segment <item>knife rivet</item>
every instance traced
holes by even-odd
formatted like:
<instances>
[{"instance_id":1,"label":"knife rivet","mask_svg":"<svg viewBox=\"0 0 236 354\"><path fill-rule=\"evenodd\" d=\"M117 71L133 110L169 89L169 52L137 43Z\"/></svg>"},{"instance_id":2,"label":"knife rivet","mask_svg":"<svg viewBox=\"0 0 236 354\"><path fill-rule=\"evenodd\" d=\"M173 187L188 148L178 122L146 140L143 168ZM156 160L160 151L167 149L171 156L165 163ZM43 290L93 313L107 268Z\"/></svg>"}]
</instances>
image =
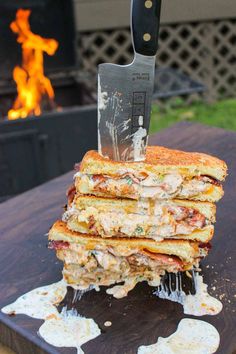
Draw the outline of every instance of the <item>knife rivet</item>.
<instances>
[{"instance_id":1,"label":"knife rivet","mask_svg":"<svg viewBox=\"0 0 236 354\"><path fill-rule=\"evenodd\" d=\"M146 1L145 2L145 7L149 9L151 8L153 4L152 1L148 0Z\"/></svg>"},{"instance_id":2,"label":"knife rivet","mask_svg":"<svg viewBox=\"0 0 236 354\"><path fill-rule=\"evenodd\" d=\"M150 41L151 39L151 35L149 33L145 33L143 36L144 41Z\"/></svg>"}]
</instances>

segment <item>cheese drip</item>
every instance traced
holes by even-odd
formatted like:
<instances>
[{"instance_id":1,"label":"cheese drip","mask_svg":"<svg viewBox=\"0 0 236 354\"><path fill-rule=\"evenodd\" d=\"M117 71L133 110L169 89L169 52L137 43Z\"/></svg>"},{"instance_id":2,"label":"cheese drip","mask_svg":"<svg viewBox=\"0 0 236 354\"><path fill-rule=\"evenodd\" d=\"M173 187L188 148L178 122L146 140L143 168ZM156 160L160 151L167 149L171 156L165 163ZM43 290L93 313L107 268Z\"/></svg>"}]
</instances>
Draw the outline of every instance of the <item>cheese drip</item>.
<instances>
[{"instance_id":1,"label":"cheese drip","mask_svg":"<svg viewBox=\"0 0 236 354\"><path fill-rule=\"evenodd\" d=\"M77 353L81 354L84 353L80 346L101 334L101 331L93 319L88 319L79 315L76 310L68 310L65 307L60 314L56 306L64 299L67 291L67 283L62 279L61 281L45 286L37 288L21 296L13 303L2 308L2 312L9 315L16 314L24 314L37 319L43 319L44 322L39 329L40 336L48 343L57 347L73 347L77 348Z\"/></svg>"},{"instance_id":2,"label":"cheese drip","mask_svg":"<svg viewBox=\"0 0 236 354\"><path fill-rule=\"evenodd\" d=\"M170 294L162 284L154 294L163 299L167 299L172 301L177 302L183 305L184 313L190 315L198 316L211 315L216 315L221 312L223 306L221 302L207 293L207 284L204 284L202 276L193 272L196 291L195 295L190 294L186 295L182 289L181 278L176 275L176 281L177 287L175 291L172 290L170 285Z\"/></svg>"}]
</instances>

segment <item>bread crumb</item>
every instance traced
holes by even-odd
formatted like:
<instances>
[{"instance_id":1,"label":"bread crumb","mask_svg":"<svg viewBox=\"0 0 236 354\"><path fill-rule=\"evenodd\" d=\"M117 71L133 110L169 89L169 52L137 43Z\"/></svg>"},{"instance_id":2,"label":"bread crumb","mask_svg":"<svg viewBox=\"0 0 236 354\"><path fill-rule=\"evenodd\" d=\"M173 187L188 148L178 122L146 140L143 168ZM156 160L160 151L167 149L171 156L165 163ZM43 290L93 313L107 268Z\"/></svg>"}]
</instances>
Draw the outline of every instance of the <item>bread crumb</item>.
<instances>
[{"instance_id":1,"label":"bread crumb","mask_svg":"<svg viewBox=\"0 0 236 354\"><path fill-rule=\"evenodd\" d=\"M110 321L106 321L104 324L105 327L110 327L112 324L112 322Z\"/></svg>"}]
</instances>

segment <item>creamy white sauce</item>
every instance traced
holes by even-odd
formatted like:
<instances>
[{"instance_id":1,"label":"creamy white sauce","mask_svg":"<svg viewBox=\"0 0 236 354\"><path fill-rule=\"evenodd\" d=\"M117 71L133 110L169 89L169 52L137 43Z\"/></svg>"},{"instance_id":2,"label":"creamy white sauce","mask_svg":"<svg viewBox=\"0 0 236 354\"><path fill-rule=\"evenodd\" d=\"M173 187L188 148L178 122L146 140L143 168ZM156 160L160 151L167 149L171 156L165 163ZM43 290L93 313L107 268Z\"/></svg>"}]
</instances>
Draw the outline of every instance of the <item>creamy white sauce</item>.
<instances>
[{"instance_id":1,"label":"creamy white sauce","mask_svg":"<svg viewBox=\"0 0 236 354\"><path fill-rule=\"evenodd\" d=\"M108 101L108 93L106 92L102 92L101 95L101 101L100 99L99 104L98 106L99 110L103 110L106 109Z\"/></svg>"},{"instance_id":2,"label":"creamy white sauce","mask_svg":"<svg viewBox=\"0 0 236 354\"><path fill-rule=\"evenodd\" d=\"M131 119L129 118L125 120L120 124L120 132L122 133L129 129L131 123ZM121 156L123 157L123 153ZM125 162L125 159L124 160Z\"/></svg>"},{"instance_id":3,"label":"creamy white sauce","mask_svg":"<svg viewBox=\"0 0 236 354\"><path fill-rule=\"evenodd\" d=\"M193 314L196 316L211 315L215 315L221 312L223 306L221 302L215 298L208 294L207 289L208 288L207 284L204 284L202 276L197 275L195 279L196 294L194 295L190 295L192 294L187 295L184 302L184 313L187 314Z\"/></svg>"},{"instance_id":4,"label":"creamy white sauce","mask_svg":"<svg viewBox=\"0 0 236 354\"><path fill-rule=\"evenodd\" d=\"M39 329L39 333L42 338L49 343L57 347L77 347L77 353L84 353L80 347L81 345L98 336L101 332L94 320L82 317L74 310L67 311L65 307L60 314L56 306L64 299L67 291L67 283L62 279L61 281L35 289L21 296L13 303L2 308L2 312L9 315L14 314L24 314L34 318L41 319L45 321Z\"/></svg>"},{"instance_id":5,"label":"creamy white sauce","mask_svg":"<svg viewBox=\"0 0 236 354\"><path fill-rule=\"evenodd\" d=\"M141 161L145 160L145 139L147 135L147 131L145 128L139 127L139 129L134 133L132 138L133 148L133 155L134 161Z\"/></svg>"},{"instance_id":6,"label":"creamy white sauce","mask_svg":"<svg viewBox=\"0 0 236 354\"><path fill-rule=\"evenodd\" d=\"M58 311L56 307L64 298L66 294L67 290L67 286L64 280L60 280L62 281L45 286L37 288L19 297L16 301L11 304L4 307L1 311L6 314L24 314L34 318L41 319L45 319L49 316L54 315L58 315Z\"/></svg>"},{"instance_id":7,"label":"creamy white sauce","mask_svg":"<svg viewBox=\"0 0 236 354\"><path fill-rule=\"evenodd\" d=\"M216 328L207 322L193 319L182 319L179 324L176 332L166 338L159 337L157 343L149 346L142 346L138 348L138 354L214 354L219 346L220 341L220 337L218 332Z\"/></svg>"},{"instance_id":8,"label":"creamy white sauce","mask_svg":"<svg viewBox=\"0 0 236 354\"><path fill-rule=\"evenodd\" d=\"M133 289L140 280L139 280L136 278L130 278L126 280L123 285L116 285L111 288L107 289L106 292L107 294L112 295L116 298L119 299L127 296L130 290L131 291ZM155 274L155 277L153 274L153 280L148 282L149 285L151 286L155 286L155 287L160 285L160 282L161 278L159 274Z\"/></svg>"},{"instance_id":9,"label":"creamy white sauce","mask_svg":"<svg viewBox=\"0 0 236 354\"><path fill-rule=\"evenodd\" d=\"M104 98L102 94L101 87L100 77L98 74L98 150L100 154L101 152L101 138L99 126L100 125L101 115L100 110L104 110L106 107L107 102L104 102Z\"/></svg>"},{"instance_id":10,"label":"creamy white sauce","mask_svg":"<svg viewBox=\"0 0 236 354\"><path fill-rule=\"evenodd\" d=\"M98 74L98 111L103 110L105 110L107 108L108 100L108 92L102 92L101 87L100 77ZM97 120L100 121L100 120L101 119Z\"/></svg>"},{"instance_id":11,"label":"creamy white sauce","mask_svg":"<svg viewBox=\"0 0 236 354\"><path fill-rule=\"evenodd\" d=\"M195 286L196 290L196 294L194 295L188 294L187 296L182 289L181 278L177 276L176 277L177 288L174 292L169 284L170 294L166 289L166 287L162 284L159 288L155 293L159 298L166 299L177 302L183 305L184 313L187 314L197 316L211 315L215 315L221 312L223 306L221 302L207 293L207 285L203 281L203 277L198 274L197 273L194 277Z\"/></svg>"},{"instance_id":12,"label":"creamy white sauce","mask_svg":"<svg viewBox=\"0 0 236 354\"><path fill-rule=\"evenodd\" d=\"M94 289L94 286L91 286L86 289L77 289L72 287L74 292L72 303L73 304L77 303L76 302L81 300L84 294Z\"/></svg>"},{"instance_id":13,"label":"creamy white sauce","mask_svg":"<svg viewBox=\"0 0 236 354\"><path fill-rule=\"evenodd\" d=\"M134 277L134 279L130 278L131 279L127 279L123 285L119 285L113 286L113 287L106 290L106 292L107 294L112 295L116 298L119 299L124 297L127 296L128 292L134 288L137 283L137 281Z\"/></svg>"},{"instance_id":14,"label":"creamy white sauce","mask_svg":"<svg viewBox=\"0 0 236 354\"><path fill-rule=\"evenodd\" d=\"M128 122L124 124L124 122L117 121L117 116L119 116L120 112L123 111L122 102L123 101L120 97L119 93L115 93L113 96L109 97L107 92L102 92L101 89L100 78L98 78L98 149L99 153L102 153L101 139L100 132L101 111L105 110L109 104L112 108L112 116L109 117L109 121L105 123L108 130L108 133L111 139L111 146L113 150L113 158L116 160L120 160L120 153L118 144L119 138L120 133L127 130L127 126Z\"/></svg>"},{"instance_id":15,"label":"creamy white sauce","mask_svg":"<svg viewBox=\"0 0 236 354\"><path fill-rule=\"evenodd\" d=\"M80 354L84 353L81 346L87 342L97 337L101 332L97 325L93 319L89 319L79 316L76 311L66 311L65 311L55 318L51 318L45 321L43 325L40 327L39 332L40 336L50 344L57 347L73 347L77 348L77 353Z\"/></svg>"},{"instance_id":16,"label":"creamy white sauce","mask_svg":"<svg viewBox=\"0 0 236 354\"><path fill-rule=\"evenodd\" d=\"M111 122L107 121L106 124L107 129L108 127L109 134L111 138L112 144L111 144L113 151L113 155L115 160L119 160L119 156L118 139L118 130L116 126L114 125L114 121Z\"/></svg>"}]
</instances>

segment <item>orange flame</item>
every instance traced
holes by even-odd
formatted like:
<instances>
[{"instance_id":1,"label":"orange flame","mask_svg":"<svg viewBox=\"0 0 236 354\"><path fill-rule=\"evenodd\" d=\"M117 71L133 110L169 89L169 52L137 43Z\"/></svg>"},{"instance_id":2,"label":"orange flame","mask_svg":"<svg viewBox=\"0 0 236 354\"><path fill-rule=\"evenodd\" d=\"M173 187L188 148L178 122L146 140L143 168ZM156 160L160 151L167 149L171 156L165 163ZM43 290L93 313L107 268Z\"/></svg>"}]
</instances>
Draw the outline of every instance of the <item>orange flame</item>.
<instances>
[{"instance_id":1,"label":"orange flame","mask_svg":"<svg viewBox=\"0 0 236 354\"><path fill-rule=\"evenodd\" d=\"M31 32L29 21L29 17L32 11L28 10L19 9L16 14L16 20L11 23L10 27L12 31L18 35L17 42L21 44L22 48L22 66L16 66L13 71L13 78L17 86L17 97L13 105L13 108L8 111L8 119L12 120L20 118L25 118L29 115L35 115L37 116L41 114L41 105L43 97L47 97L52 103L54 98L54 91L50 81L44 74L44 69L43 56L44 52L51 56L54 54L58 47L58 42L53 39L46 39Z\"/></svg>"}]
</instances>

